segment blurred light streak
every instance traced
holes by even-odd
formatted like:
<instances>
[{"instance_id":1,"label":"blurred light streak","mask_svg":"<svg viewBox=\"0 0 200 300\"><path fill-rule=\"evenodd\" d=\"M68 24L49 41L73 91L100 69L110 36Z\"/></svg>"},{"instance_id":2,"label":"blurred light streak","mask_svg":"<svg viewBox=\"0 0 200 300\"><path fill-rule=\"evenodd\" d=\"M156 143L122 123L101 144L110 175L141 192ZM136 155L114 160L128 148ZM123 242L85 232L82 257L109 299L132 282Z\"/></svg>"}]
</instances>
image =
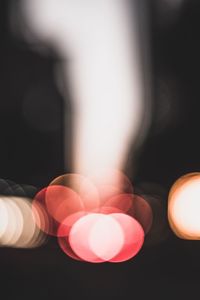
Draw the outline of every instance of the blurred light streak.
<instances>
[{"instance_id":1,"label":"blurred light streak","mask_svg":"<svg viewBox=\"0 0 200 300\"><path fill-rule=\"evenodd\" d=\"M179 178L174 184L171 189L169 194L168 209L168 217L170 225L175 234L179 237L183 239L196 240L200 240L200 217L199 219L200 211L200 173L189 173Z\"/></svg>"},{"instance_id":2,"label":"blurred light streak","mask_svg":"<svg viewBox=\"0 0 200 300\"><path fill-rule=\"evenodd\" d=\"M85 3L79 0L72 1L40 0L21 0L21 9L24 19L30 30L39 41L54 48L62 59L62 64L60 68L60 74L63 70L65 81L70 83L74 114L73 171L91 178L101 173L101 178L109 178L109 174L100 172L109 168L122 170L126 162L129 149L132 144L136 144L140 131L140 138L145 132L148 118L144 120L144 87L142 83L142 68L138 34L136 22L133 16L137 10L136 0L133 4L133 13L128 1L117 0L110 0L92 1ZM113 183L120 184L117 177L112 177ZM69 139L64 137L67 144ZM64 98L68 99L64 91Z\"/></svg>"}]
</instances>

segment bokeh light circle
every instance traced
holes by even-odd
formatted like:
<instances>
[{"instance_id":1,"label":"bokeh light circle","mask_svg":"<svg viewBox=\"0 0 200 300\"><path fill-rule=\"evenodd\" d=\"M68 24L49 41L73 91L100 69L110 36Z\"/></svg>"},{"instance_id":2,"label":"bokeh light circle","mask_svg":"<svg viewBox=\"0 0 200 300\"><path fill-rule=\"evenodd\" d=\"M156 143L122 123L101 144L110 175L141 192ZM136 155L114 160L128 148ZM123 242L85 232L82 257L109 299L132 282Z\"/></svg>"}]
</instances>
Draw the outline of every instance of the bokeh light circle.
<instances>
[{"instance_id":1,"label":"bokeh light circle","mask_svg":"<svg viewBox=\"0 0 200 300\"><path fill-rule=\"evenodd\" d=\"M119 253L122 248L124 244L124 233L119 223L111 216L113 215L105 215L101 214L100 218L98 215L96 222L92 225L91 229L87 238L89 239L89 245L90 249L94 252L96 256L104 261L108 261L110 260Z\"/></svg>"},{"instance_id":2,"label":"bokeh light circle","mask_svg":"<svg viewBox=\"0 0 200 300\"><path fill-rule=\"evenodd\" d=\"M144 231L141 225L133 218L132 217L125 214L119 213L115 213L110 215L118 222L123 230L124 238L124 244L120 252L114 257L109 261L111 262L121 262L126 261L134 257L140 250L144 242Z\"/></svg>"},{"instance_id":3,"label":"bokeh light circle","mask_svg":"<svg viewBox=\"0 0 200 300\"><path fill-rule=\"evenodd\" d=\"M78 257L79 257L83 260L88 262L95 263L103 262L104 260L98 257L92 250L89 244L89 237L92 227L98 220L98 219L102 217L102 215L97 213L91 213L79 219L73 226L69 234L69 242L72 249Z\"/></svg>"},{"instance_id":4,"label":"bokeh light circle","mask_svg":"<svg viewBox=\"0 0 200 300\"><path fill-rule=\"evenodd\" d=\"M90 179L84 176L78 174L72 173L68 174L65 174L54 179L49 185L49 187L54 186L62 186L68 188L69 188L78 194L82 201L82 209L87 210L95 209L99 207L99 194L96 187L95 186Z\"/></svg>"},{"instance_id":5,"label":"bokeh light circle","mask_svg":"<svg viewBox=\"0 0 200 300\"><path fill-rule=\"evenodd\" d=\"M56 221L60 223L68 216L76 212L84 210L83 204L81 199L79 195L71 189L67 187L59 185L54 185L47 187L45 195L45 202L48 212Z\"/></svg>"},{"instance_id":6,"label":"bokeh light circle","mask_svg":"<svg viewBox=\"0 0 200 300\"><path fill-rule=\"evenodd\" d=\"M178 237L185 239L190 239L199 240L200 238L200 177L200 173L192 173L185 175L177 180L172 187L169 194L168 209L168 217L170 225L172 229Z\"/></svg>"}]
</instances>

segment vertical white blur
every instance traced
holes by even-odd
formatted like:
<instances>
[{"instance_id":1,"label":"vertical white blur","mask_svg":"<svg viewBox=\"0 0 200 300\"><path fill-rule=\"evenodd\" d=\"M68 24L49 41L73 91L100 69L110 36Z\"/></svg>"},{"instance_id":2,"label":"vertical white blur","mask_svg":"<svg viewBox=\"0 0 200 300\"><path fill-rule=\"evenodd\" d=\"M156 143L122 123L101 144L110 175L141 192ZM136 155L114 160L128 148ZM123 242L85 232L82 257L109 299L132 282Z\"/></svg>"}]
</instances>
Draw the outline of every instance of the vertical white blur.
<instances>
[{"instance_id":1,"label":"vertical white blur","mask_svg":"<svg viewBox=\"0 0 200 300\"><path fill-rule=\"evenodd\" d=\"M131 18L130 8L128 0L26 0L22 0L24 14L33 31L41 40L54 45L64 62L63 67L66 80L70 80L71 93L73 98L74 123L73 166L73 171L93 178L97 175L105 178L106 174L100 170L114 169L122 170L130 147L142 125L143 107L143 88L142 84L140 59L136 26ZM70 59L70 65L66 62Z\"/></svg>"}]
</instances>

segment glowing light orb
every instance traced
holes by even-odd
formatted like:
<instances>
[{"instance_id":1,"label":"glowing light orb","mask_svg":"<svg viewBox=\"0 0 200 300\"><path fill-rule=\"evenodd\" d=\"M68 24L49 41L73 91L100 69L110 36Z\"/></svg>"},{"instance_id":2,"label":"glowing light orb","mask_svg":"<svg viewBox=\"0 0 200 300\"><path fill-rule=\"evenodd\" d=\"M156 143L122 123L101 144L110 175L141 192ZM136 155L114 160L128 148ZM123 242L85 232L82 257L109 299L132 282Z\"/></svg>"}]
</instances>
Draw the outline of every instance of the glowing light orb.
<instances>
[{"instance_id":1,"label":"glowing light orb","mask_svg":"<svg viewBox=\"0 0 200 300\"><path fill-rule=\"evenodd\" d=\"M98 258L98 256L94 253L90 247L89 242L89 236L92 226L97 222L98 218L102 218L100 214L92 213L81 218L75 223L71 230L69 234L69 242L72 249L82 260L89 262L96 263L103 262L103 259Z\"/></svg>"},{"instance_id":2,"label":"glowing light orb","mask_svg":"<svg viewBox=\"0 0 200 300\"><path fill-rule=\"evenodd\" d=\"M82 209L87 210L95 209L99 207L99 192L98 192L96 187L95 186L90 179L86 177L78 174L70 173L72 174L67 174L60 176L56 178L50 183L49 187L52 186L62 186L68 188L69 188L77 193L81 199L82 203Z\"/></svg>"},{"instance_id":3,"label":"glowing light orb","mask_svg":"<svg viewBox=\"0 0 200 300\"><path fill-rule=\"evenodd\" d=\"M80 219L75 223L70 232L69 237L69 242L74 252L81 258L86 261L96 263L107 261L117 254L121 249L124 243L124 239L123 232L118 222L109 215L100 214L96 214L92 213L85 216Z\"/></svg>"},{"instance_id":4,"label":"glowing light orb","mask_svg":"<svg viewBox=\"0 0 200 300\"><path fill-rule=\"evenodd\" d=\"M90 248L96 255L98 257L105 261L108 261L116 255L117 255L122 248L124 244L124 233L119 223L115 221L115 219L110 215L101 215L96 221L93 225L89 234L89 244Z\"/></svg>"},{"instance_id":5,"label":"glowing light orb","mask_svg":"<svg viewBox=\"0 0 200 300\"><path fill-rule=\"evenodd\" d=\"M111 259L110 258L110 262L121 262L126 261L134 257L140 250L144 242L144 231L141 225L133 218L125 214L117 213L115 213L111 215L116 221L118 221L123 231L124 237L124 242L123 246L121 250L116 256Z\"/></svg>"},{"instance_id":6,"label":"glowing light orb","mask_svg":"<svg viewBox=\"0 0 200 300\"><path fill-rule=\"evenodd\" d=\"M45 200L46 206L49 213L57 222L61 222L69 215L78 211L82 211L84 208L82 204L82 201L78 194L71 189L63 186L59 186L55 185L53 186L49 186L46 191Z\"/></svg>"},{"instance_id":7,"label":"glowing light orb","mask_svg":"<svg viewBox=\"0 0 200 300\"><path fill-rule=\"evenodd\" d=\"M113 213L108 215L92 213L80 218L73 226L69 234L69 240L65 239L67 244L68 240L71 248L76 255L85 261L94 263L109 262L122 262L133 258L140 250L144 241L144 232L142 226L132 217L122 213Z\"/></svg>"},{"instance_id":8,"label":"glowing light orb","mask_svg":"<svg viewBox=\"0 0 200 300\"><path fill-rule=\"evenodd\" d=\"M200 239L200 173L192 173L184 176L177 180L171 189L169 194L168 211L168 217L170 225L175 234L181 238L186 239L194 239L192 240Z\"/></svg>"}]
</instances>

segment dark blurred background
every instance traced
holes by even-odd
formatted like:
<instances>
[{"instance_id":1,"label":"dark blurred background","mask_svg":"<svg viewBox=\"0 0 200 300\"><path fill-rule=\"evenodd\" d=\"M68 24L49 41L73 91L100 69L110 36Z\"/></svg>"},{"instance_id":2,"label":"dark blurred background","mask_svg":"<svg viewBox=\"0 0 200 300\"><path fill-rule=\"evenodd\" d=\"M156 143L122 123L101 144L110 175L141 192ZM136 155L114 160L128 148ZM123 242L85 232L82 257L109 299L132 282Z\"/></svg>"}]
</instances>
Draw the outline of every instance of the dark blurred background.
<instances>
[{"instance_id":1,"label":"dark blurred background","mask_svg":"<svg viewBox=\"0 0 200 300\"><path fill-rule=\"evenodd\" d=\"M198 241L186 241L179 239L170 231L166 238L161 238L162 242L143 247L140 253L131 261L119 264L90 264L73 261L62 253L53 237L44 247L32 250L0 249L0 298L5 299L158 299L193 299L198 297L200 280L200 245ZM200 171L200 144L199 140L200 110L200 78L200 4L198 0L180 1L155 0L146 2L148 10L149 42L151 63L153 111L150 129L138 157L138 169L134 179L136 186L144 182L151 182L161 185L164 190L163 202L166 206L168 189L178 177L189 172ZM64 101L56 85L53 69L58 60L52 52L45 55L40 54L12 34L9 24L9 0L1 0L0 5L0 178L32 185L40 188L48 184L53 178L64 173L64 143L63 139L64 113ZM71 129L69 124L69 142ZM66 171L70 171L70 159L69 166ZM176 6L175 2L182 4Z\"/></svg>"}]
</instances>

